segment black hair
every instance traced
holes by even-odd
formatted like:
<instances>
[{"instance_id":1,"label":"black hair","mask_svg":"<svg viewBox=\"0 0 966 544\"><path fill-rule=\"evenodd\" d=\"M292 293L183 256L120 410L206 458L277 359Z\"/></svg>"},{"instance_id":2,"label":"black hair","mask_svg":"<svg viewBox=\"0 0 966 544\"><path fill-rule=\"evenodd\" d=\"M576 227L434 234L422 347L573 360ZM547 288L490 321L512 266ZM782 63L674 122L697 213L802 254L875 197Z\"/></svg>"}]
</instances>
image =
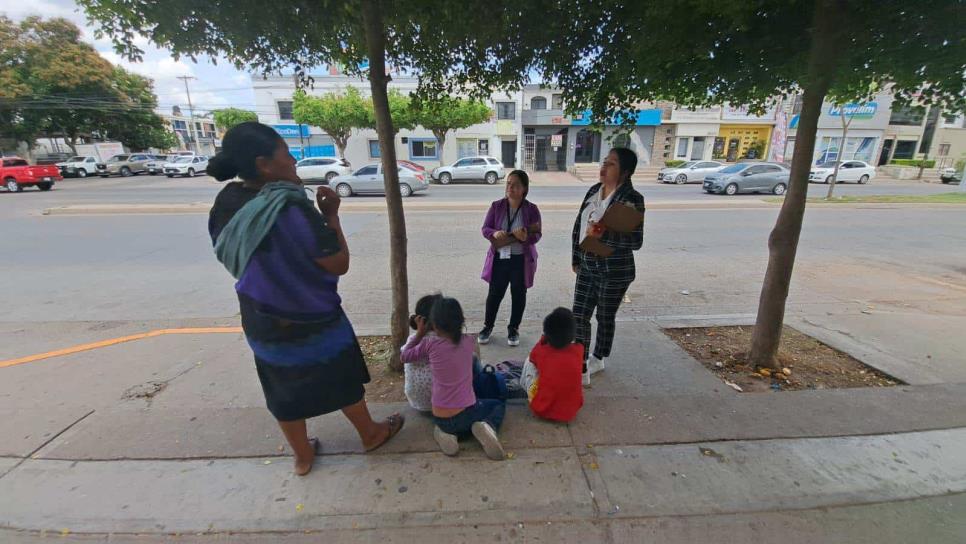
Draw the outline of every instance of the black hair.
<instances>
[{"instance_id":1,"label":"black hair","mask_svg":"<svg viewBox=\"0 0 966 544\"><path fill-rule=\"evenodd\" d=\"M458 301L453 298L441 296L432 307L430 318L434 329L439 333L441 333L456 344L460 343L462 339L462 333L465 322L463 311Z\"/></svg>"},{"instance_id":2,"label":"black hair","mask_svg":"<svg viewBox=\"0 0 966 544\"><path fill-rule=\"evenodd\" d=\"M417 328L415 320L416 315L428 319L428 325L432 328L432 323L430 319L431 313L434 306L437 301L442 298L441 294L437 293L435 294L425 295L416 302L414 309L414 314L410 319L410 327L415 330Z\"/></svg>"},{"instance_id":3,"label":"black hair","mask_svg":"<svg viewBox=\"0 0 966 544\"><path fill-rule=\"evenodd\" d=\"M524 188L524 198L528 195L529 189L529 177L527 173L523 170L516 169L510 172L506 177L507 181L509 181L510 176L516 176Z\"/></svg>"},{"instance_id":4,"label":"black hair","mask_svg":"<svg viewBox=\"0 0 966 544\"><path fill-rule=\"evenodd\" d=\"M209 160L206 173L219 181L229 180L238 176L246 180L254 180L258 178L256 163L257 157L271 157L275 152L282 138L275 130L268 126L254 121L239 124L228 130L223 139L222 150Z\"/></svg>"},{"instance_id":5,"label":"black hair","mask_svg":"<svg viewBox=\"0 0 966 544\"><path fill-rule=\"evenodd\" d=\"M563 307L558 307L545 317L543 324L543 333L548 343L553 347L557 349L562 349L566 347L574 341L576 324L574 316L571 310Z\"/></svg>"},{"instance_id":6,"label":"black hair","mask_svg":"<svg viewBox=\"0 0 966 544\"><path fill-rule=\"evenodd\" d=\"M620 172L622 176L622 182L629 181L634 172L635 172L638 160L637 155L630 149L622 147L617 147L610 149L617 155Z\"/></svg>"}]
</instances>

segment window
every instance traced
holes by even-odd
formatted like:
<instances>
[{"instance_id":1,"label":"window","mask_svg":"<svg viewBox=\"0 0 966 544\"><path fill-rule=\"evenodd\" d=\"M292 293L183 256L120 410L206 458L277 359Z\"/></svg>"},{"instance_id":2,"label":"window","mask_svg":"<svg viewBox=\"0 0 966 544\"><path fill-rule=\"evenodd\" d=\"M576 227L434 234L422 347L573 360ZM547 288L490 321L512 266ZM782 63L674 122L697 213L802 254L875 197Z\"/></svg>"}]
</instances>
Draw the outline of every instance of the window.
<instances>
[{"instance_id":1,"label":"window","mask_svg":"<svg viewBox=\"0 0 966 544\"><path fill-rule=\"evenodd\" d=\"M913 159L915 154L916 140L907 140L905 141L897 141L893 155L893 159Z\"/></svg>"},{"instance_id":2,"label":"window","mask_svg":"<svg viewBox=\"0 0 966 544\"><path fill-rule=\"evenodd\" d=\"M947 124L955 125L957 121L958 116L955 114L943 114L944 123Z\"/></svg>"},{"instance_id":3,"label":"window","mask_svg":"<svg viewBox=\"0 0 966 544\"><path fill-rule=\"evenodd\" d=\"M495 166L501 166L501 163L497 160L493 158L488 158L486 159L489 164Z\"/></svg>"},{"instance_id":4,"label":"window","mask_svg":"<svg viewBox=\"0 0 966 544\"><path fill-rule=\"evenodd\" d=\"M369 156L371 158L381 158L381 153L378 140L368 140Z\"/></svg>"},{"instance_id":5,"label":"window","mask_svg":"<svg viewBox=\"0 0 966 544\"><path fill-rule=\"evenodd\" d=\"M944 144L940 144L938 151L938 155L943 157L948 156L950 150L950 146L951 144L946 143Z\"/></svg>"},{"instance_id":6,"label":"window","mask_svg":"<svg viewBox=\"0 0 966 544\"><path fill-rule=\"evenodd\" d=\"M925 110L921 107L904 106L892 111L889 122L892 125L917 126L921 125L925 116Z\"/></svg>"},{"instance_id":7,"label":"window","mask_svg":"<svg viewBox=\"0 0 966 544\"><path fill-rule=\"evenodd\" d=\"M795 95L792 107L792 114L797 115L801 113L802 107L802 94L797 94L799 95Z\"/></svg>"},{"instance_id":8,"label":"window","mask_svg":"<svg viewBox=\"0 0 966 544\"><path fill-rule=\"evenodd\" d=\"M845 148L840 157L840 137L823 137L820 144L816 146L818 150L817 160L817 164L821 163L832 162L839 160L859 160L870 162L877 143L877 138L873 137L851 137L847 138Z\"/></svg>"},{"instance_id":9,"label":"window","mask_svg":"<svg viewBox=\"0 0 966 544\"><path fill-rule=\"evenodd\" d=\"M563 101L562 94L552 94L552 109L559 110L563 109Z\"/></svg>"},{"instance_id":10,"label":"window","mask_svg":"<svg viewBox=\"0 0 966 544\"><path fill-rule=\"evenodd\" d=\"M782 169L778 167L773 165L765 165L758 168L762 169L759 171L762 172L778 172Z\"/></svg>"},{"instance_id":11,"label":"window","mask_svg":"<svg viewBox=\"0 0 966 544\"><path fill-rule=\"evenodd\" d=\"M435 139L429 140L419 140L409 139L410 149L410 158L416 160L421 160L434 159L438 158L437 147L437 143Z\"/></svg>"},{"instance_id":12,"label":"window","mask_svg":"<svg viewBox=\"0 0 966 544\"><path fill-rule=\"evenodd\" d=\"M543 110L547 109L547 102L544 97L536 96L531 99L531 110Z\"/></svg>"},{"instance_id":13,"label":"window","mask_svg":"<svg viewBox=\"0 0 966 544\"><path fill-rule=\"evenodd\" d=\"M687 157L688 143L688 138L682 138L678 138L676 156L684 158Z\"/></svg>"},{"instance_id":14,"label":"window","mask_svg":"<svg viewBox=\"0 0 966 544\"><path fill-rule=\"evenodd\" d=\"M473 158L468 160L470 160L470 162L469 166L484 166L486 165L486 161L484 159L480 158Z\"/></svg>"},{"instance_id":15,"label":"window","mask_svg":"<svg viewBox=\"0 0 966 544\"><path fill-rule=\"evenodd\" d=\"M516 103L512 102L496 102L497 110L497 120L515 120L515 109Z\"/></svg>"},{"instance_id":16,"label":"window","mask_svg":"<svg viewBox=\"0 0 966 544\"><path fill-rule=\"evenodd\" d=\"M622 148L630 148L630 135L626 133L618 135L614 137L613 142L613 147Z\"/></svg>"},{"instance_id":17,"label":"window","mask_svg":"<svg viewBox=\"0 0 966 544\"><path fill-rule=\"evenodd\" d=\"M373 175L377 174L377 166L373 165L368 166L364 167L355 172L354 176L360 176Z\"/></svg>"},{"instance_id":18,"label":"window","mask_svg":"<svg viewBox=\"0 0 966 544\"><path fill-rule=\"evenodd\" d=\"M720 166L718 163L710 162L703 162L696 165L696 168L702 169L713 168Z\"/></svg>"},{"instance_id":19,"label":"window","mask_svg":"<svg viewBox=\"0 0 966 544\"><path fill-rule=\"evenodd\" d=\"M470 157L477 154L477 144L476 140L470 139L457 139L457 154L458 158Z\"/></svg>"},{"instance_id":20,"label":"window","mask_svg":"<svg viewBox=\"0 0 966 544\"><path fill-rule=\"evenodd\" d=\"M294 120L293 115L293 101L277 101L277 107L280 120Z\"/></svg>"},{"instance_id":21,"label":"window","mask_svg":"<svg viewBox=\"0 0 966 544\"><path fill-rule=\"evenodd\" d=\"M766 171L764 166L755 166L754 167L748 168L746 172L745 171L745 175L754 175L762 173Z\"/></svg>"},{"instance_id":22,"label":"window","mask_svg":"<svg viewBox=\"0 0 966 544\"><path fill-rule=\"evenodd\" d=\"M464 159L456 162L453 166L456 167L465 167L470 165L472 160L468 159Z\"/></svg>"}]
</instances>

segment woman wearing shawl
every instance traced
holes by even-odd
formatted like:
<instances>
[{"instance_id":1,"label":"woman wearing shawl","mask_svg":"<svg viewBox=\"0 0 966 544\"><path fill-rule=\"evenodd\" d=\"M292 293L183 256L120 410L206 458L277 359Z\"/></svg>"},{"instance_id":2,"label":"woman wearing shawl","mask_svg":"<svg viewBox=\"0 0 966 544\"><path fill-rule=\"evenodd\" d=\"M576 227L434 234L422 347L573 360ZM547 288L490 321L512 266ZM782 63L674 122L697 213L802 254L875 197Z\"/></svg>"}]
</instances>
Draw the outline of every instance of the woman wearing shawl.
<instances>
[{"instance_id":1,"label":"woman wearing shawl","mask_svg":"<svg viewBox=\"0 0 966 544\"><path fill-rule=\"evenodd\" d=\"M237 280L235 287L239 299L243 329L255 358L255 365L270 413L276 418L295 455L295 473L301 475L308 473L320 448L319 440L307 436L305 419L341 410L355 427L367 452L379 447L397 433L405 420L397 413L380 423L371 419L364 397L364 384L371 380L355 333L344 312L337 291L339 277L349 269L349 250L338 219L339 197L325 186L317 191L318 210L307 197L285 141L270 126L248 121L230 129L223 140L223 150L210 160L207 173L222 182L239 176L242 180L229 183L217 196L209 217L209 231L218 259Z\"/></svg>"}]
</instances>

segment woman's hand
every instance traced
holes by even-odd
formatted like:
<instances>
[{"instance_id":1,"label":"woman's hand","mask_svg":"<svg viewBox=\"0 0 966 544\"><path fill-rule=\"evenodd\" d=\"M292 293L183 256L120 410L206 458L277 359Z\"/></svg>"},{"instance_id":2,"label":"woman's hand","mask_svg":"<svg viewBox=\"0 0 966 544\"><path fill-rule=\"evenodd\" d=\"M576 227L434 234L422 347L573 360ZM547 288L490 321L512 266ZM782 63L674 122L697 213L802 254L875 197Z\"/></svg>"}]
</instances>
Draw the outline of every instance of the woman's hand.
<instances>
[{"instance_id":1,"label":"woman's hand","mask_svg":"<svg viewBox=\"0 0 966 544\"><path fill-rule=\"evenodd\" d=\"M338 215L338 211L341 203L341 200L337 193L330 188L322 186L324 187L319 187L316 193L316 199L319 210L327 218Z\"/></svg>"},{"instance_id":2,"label":"woman's hand","mask_svg":"<svg viewBox=\"0 0 966 544\"><path fill-rule=\"evenodd\" d=\"M494 239L499 240L501 240L507 237L507 233L502 230L498 230L500 231L496 231L493 235Z\"/></svg>"},{"instance_id":3,"label":"woman's hand","mask_svg":"<svg viewBox=\"0 0 966 544\"><path fill-rule=\"evenodd\" d=\"M518 240L522 242L527 240L528 236L528 232L526 228L520 227L512 232L513 236L515 236Z\"/></svg>"},{"instance_id":4,"label":"woman's hand","mask_svg":"<svg viewBox=\"0 0 966 544\"><path fill-rule=\"evenodd\" d=\"M605 227L603 224L596 222L589 222L586 234L589 237L596 238L598 239L602 237L605 231Z\"/></svg>"}]
</instances>

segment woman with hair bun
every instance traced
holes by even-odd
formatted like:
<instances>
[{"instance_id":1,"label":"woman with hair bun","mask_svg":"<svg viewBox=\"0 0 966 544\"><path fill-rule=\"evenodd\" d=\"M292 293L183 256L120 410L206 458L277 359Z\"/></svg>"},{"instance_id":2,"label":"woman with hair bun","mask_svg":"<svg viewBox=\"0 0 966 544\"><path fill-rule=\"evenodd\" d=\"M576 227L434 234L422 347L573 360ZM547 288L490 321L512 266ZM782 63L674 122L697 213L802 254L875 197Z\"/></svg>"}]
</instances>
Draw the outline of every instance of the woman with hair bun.
<instances>
[{"instance_id":1,"label":"woman with hair bun","mask_svg":"<svg viewBox=\"0 0 966 544\"><path fill-rule=\"evenodd\" d=\"M307 196L286 143L271 127L255 122L245 122L230 129L223 139L223 150L209 161L207 173L222 182L239 176L217 195L209 220L209 232L218 258L235 279L245 336L254 354L255 366L269 408L294 452L295 474L307 475L321 446L317 438L308 438L305 419L341 410L357 430L366 452L376 449L395 435L405 422L399 413L379 423L371 418L363 395L370 378L356 335L342 308L337 289L339 277L349 272L349 251L338 217L340 199L332 190L322 186L317 192L317 208Z\"/></svg>"}]
</instances>

